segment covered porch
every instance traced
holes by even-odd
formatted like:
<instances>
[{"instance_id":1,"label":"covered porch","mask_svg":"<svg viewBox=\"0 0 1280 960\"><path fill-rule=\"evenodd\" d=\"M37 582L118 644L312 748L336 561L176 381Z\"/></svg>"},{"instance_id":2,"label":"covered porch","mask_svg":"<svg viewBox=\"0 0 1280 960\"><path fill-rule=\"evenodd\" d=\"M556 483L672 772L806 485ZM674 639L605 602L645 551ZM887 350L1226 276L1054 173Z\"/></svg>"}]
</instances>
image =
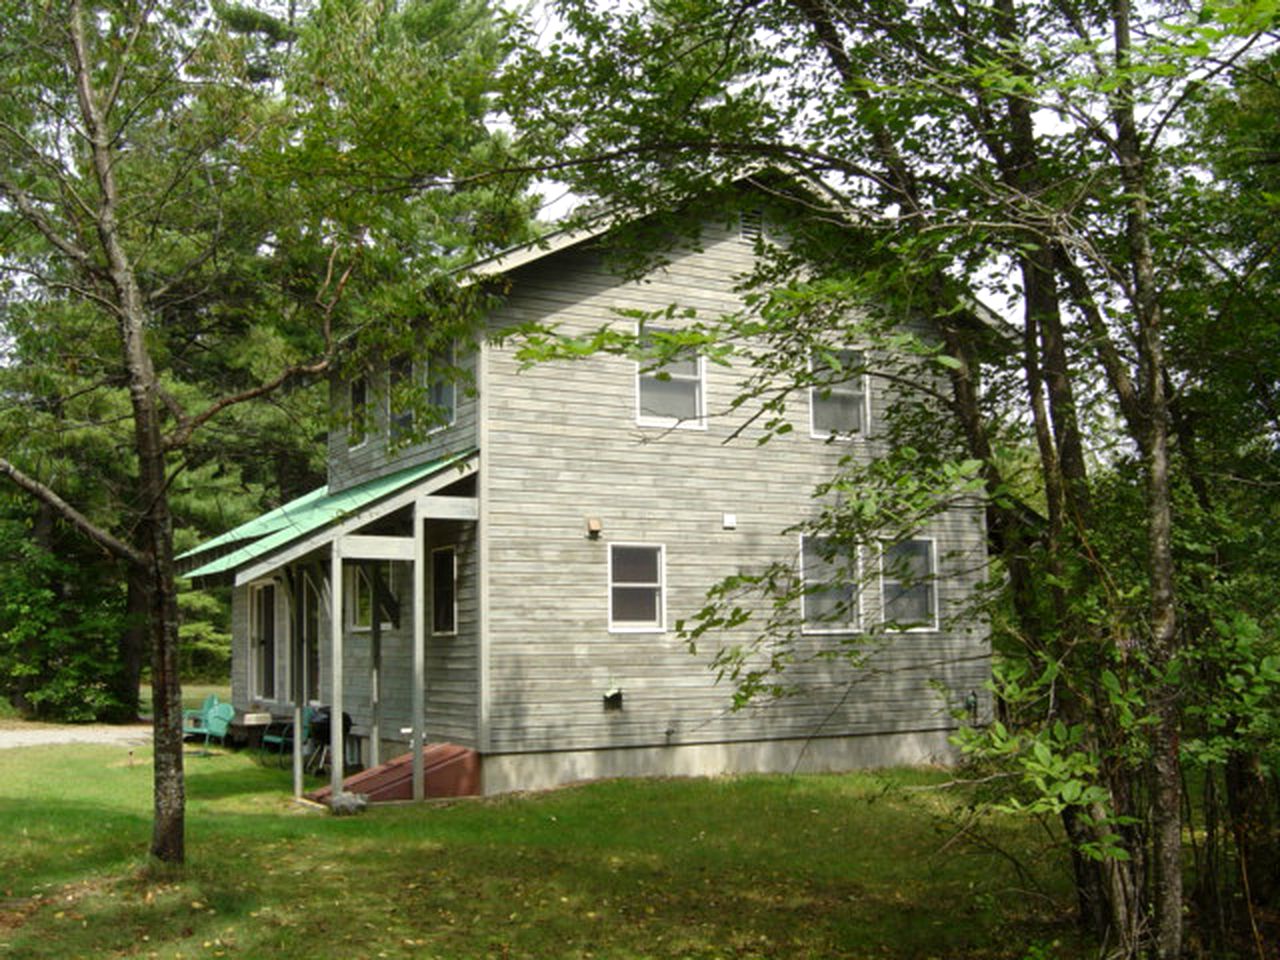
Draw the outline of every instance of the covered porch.
<instances>
[{"instance_id":1,"label":"covered porch","mask_svg":"<svg viewBox=\"0 0 1280 960\"><path fill-rule=\"evenodd\" d=\"M366 746L368 767L382 763L385 742L407 740L412 746L411 797L426 797L426 753L430 738L450 738L450 728L464 740L475 715L474 691L468 690L467 675L476 626L469 614L476 591L474 544L478 515L475 478L480 454L470 451L438 459L333 493L325 487L250 521L178 558L194 585L233 585L233 696L243 710L267 708L292 720L293 793L300 798L304 791L304 737L310 709L325 701L335 722L328 723L329 791L334 798L344 791L346 748L343 714L352 713ZM464 716L428 729L429 641L442 648L438 682L451 684L449 699ZM459 594L469 598L460 617Z\"/></svg>"}]
</instances>

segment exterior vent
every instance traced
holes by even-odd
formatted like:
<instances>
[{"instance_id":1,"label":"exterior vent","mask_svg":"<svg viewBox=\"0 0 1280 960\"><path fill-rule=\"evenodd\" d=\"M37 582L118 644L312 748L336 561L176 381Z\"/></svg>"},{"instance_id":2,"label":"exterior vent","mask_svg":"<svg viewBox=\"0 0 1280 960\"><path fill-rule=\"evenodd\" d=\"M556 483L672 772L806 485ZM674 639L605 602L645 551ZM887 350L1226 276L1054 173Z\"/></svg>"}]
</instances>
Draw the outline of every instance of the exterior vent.
<instances>
[{"instance_id":1,"label":"exterior vent","mask_svg":"<svg viewBox=\"0 0 1280 960\"><path fill-rule=\"evenodd\" d=\"M739 229L741 238L753 243L761 239L764 229L764 220L762 208L751 208L740 213Z\"/></svg>"}]
</instances>

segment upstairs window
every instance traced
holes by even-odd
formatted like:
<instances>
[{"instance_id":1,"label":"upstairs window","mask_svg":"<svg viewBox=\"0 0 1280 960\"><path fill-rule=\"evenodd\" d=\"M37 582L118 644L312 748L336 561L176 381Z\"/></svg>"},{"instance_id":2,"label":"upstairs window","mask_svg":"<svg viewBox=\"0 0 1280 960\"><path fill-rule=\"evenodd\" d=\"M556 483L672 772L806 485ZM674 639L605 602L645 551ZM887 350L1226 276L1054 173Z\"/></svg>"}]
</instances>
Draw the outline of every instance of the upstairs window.
<instances>
[{"instance_id":1,"label":"upstairs window","mask_svg":"<svg viewBox=\"0 0 1280 960\"><path fill-rule=\"evenodd\" d=\"M388 385L388 422L391 439L394 441L403 439L412 434L415 420L413 397L414 377L414 364L412 358L408 356L394 358L389 366Z\"/></svg>"},{"instance_id":2,"label":"upstairs window","mask_svg":"<svg viewBox=\"0 0 1280 960\"><path fill-rule=\"evenodd\" d=\"M249 596L249 634L251 650L251 683L252 695L255 699L272 700L276 695L276 595L274 583L250 587Z\"/></svg>"},{"instance_id":3,"label":"upstairs window","mask_svg":"<svg viewBox=\"0 0 1280 960\"><path fill-rule=\"evenodd\" d=\"M659 366L641 362L637 364L637 424L644 426L685 427L704 427L704 371L702 358L694 355L673 358ZM670 329L645 325L641 331L641 347L652 345L654 335L670 333Z\"/></svg>"},{"instance_id":4,"label":"upstairs window","mask_svg":"<svg viewBox=\"0 0 1280 960\"><path fill-rule=\"evenodd\" d=\"M802 627L805 633L831 633L846 632L857 629L859 621L858 596L856 585L858 574L858 564L856 555L851 556L824 537L805 535L801 537Z\"/></svg>"},{"instance_id":5,"label":"upstairs window","mask_svg":"<svg viewBox=\"0 0 1280 960\"><path fill-rule=\"evenodd\" d=\"M664 593L664 566L663 547L657 545L611 544L609 552L609 628L614 632L637 631L662 631L665 626Z\"/></svg>"},{"instance_id":6,"label":"upstairs window","mask_svg":"<svg viewBox=\"0 0 1280 960\"><path fill-rule=\"evenodd\" d=\"M367 441L368 393L368 385L366 377L360 376L351 381L349 387L349 402L348 447L352 449L362 446Z\"/></svg>"},{"instance_id":7,"label":"upstairs window","mask_svg":"<svg viewBox=\"0 0 1280 960\"><path fill-rule=\"evenodd\" d=\"M866 358L861 351L842 349L811 355L810 369L814 382L810 389L811 435L816 438L847 437L864 434L866 430L867 412L866 376L862 371Z\"/></svg>"},{"instance_id":8,"label":"upstairs window","mask_svg":"<svg viewBox=\"0 0 1280 960\"><path fill-rule=\"evenodd\" d=\"M938 620L936 583L937 575L935 543L929 539L909 539L885 546L882 558L881 582L884 614L885 621L900 629L936 629Z\"/></svg>"},{"instance_id":9,"label":"upstairs window","mask_svg":"<svg viewBox=\"0 0 1280 960\"><path fill-rule=\"evenodd\" d=\"M428 358L428 398L436 413L438 427L448 426L453 423L456 415L455 352L454 344L451 342L445 347L432 351Z\"/></svg>"}]
</instances>

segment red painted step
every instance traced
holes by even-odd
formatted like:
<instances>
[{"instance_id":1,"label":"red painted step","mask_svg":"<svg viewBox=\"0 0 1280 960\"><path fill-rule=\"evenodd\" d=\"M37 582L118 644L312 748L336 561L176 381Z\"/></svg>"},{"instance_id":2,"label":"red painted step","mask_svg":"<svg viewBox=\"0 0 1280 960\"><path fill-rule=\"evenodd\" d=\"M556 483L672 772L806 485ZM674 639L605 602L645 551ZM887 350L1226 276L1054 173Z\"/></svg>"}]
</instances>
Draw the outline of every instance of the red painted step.
<instances>
[{"instance_id":1,"label":"red painted step","mask_svg":"<svg viewBox=\"0 0 1280 960\"><path fill-rule=\"evenodd\" d=\"M425 793L428 798L471 796L480 794L478 753L474 750L449 743L427 744L424 753ZM380 765L352 775L344 780L344 791L366 795L371 803L412 799L413 753L406 753ZM307 794L307 799L326 803L332 790L327 786Z\"/></svg>"}]
</instances>

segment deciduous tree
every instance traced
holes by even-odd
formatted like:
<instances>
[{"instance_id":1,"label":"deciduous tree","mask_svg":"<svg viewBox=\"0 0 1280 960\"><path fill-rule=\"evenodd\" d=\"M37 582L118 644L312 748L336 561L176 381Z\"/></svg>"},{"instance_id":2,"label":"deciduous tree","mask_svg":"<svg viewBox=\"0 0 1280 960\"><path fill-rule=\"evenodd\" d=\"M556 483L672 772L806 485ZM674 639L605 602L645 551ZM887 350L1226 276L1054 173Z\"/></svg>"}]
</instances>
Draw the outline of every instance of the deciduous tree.
<instances>
[{"instance_id":1,"label":"deciduous tree","mask_svg":"<svg viewBox=\"0 0 1280 960\"><path fill-rule=\"evenodd\" d=\"M764 164L809 184L793 201L810 213L772 267L743 282L756 291L745 314L703 322L682 345L733 344L748 333L785 356L744 380L744 392L777 411L804 377L814 341L885 337L884 317L928 315L939 333L956 445L938 457L975 462L989 501L989 524L1008 580L1022 673L1003 688L1040 712L1016 731L995 727L996 749L1024 761L1072 839L1083 917L1121 954L1178 957L1183 943L1181 760L1187 652L1203 638L1182 616L1190 516L1178 513L1178 476L1196 452L1176 435L1191 357L1169 352L1195 321L1178 310L1190 261L1239 283L1249 262L1238 244L1228 253L1183 245L1185 214L1213 161L1188 140L1206 91L1230 84L1270 42L1274 6L1250 3L1211 8L1107 2L887 4L845 0L666 0L618 11L584 0L563 0L553 36L525 55L510 108L549 168L581 192L633 213L675 207ZM1005 419L994 418L966 289L1016 313L1017 394L999 394ZM1024 424L1037 455L1043 525L1011 499L1004 442ZM1104 491L1122 460L1140 493L1125 546L1139 573L1120 582L1109 524L1119 519ZM707 623L738 622L737 610L712 607ZM837 531L849 517L826 520Z\"/></svg>"},{"instance_id":2,"label":"deciduous tree","mask_svg":"<svg viewBox=\"0 0 1280 960\"><path fill-rule=\"evenodd\" d=\"M485 126L486 92L498 50L486 5L435 0L397 5L350 0L320 3L298 24L280 24L250 8L230 10L198 0L64 0L41 4L0 3L0 85L0 228L7 299L30 323L53 323L54 306L79 312L92 361L86 390L114 392L130 438L120 457L132 482L115 523L98 520L63 495L59 476L42 476L17 454L0 459L0 472L128 568L144 591L155 711L155 817L151 852L165 862L184 859L184 809L173 503L177 475L219 456L217 444L200 438L236 419L236 408L322 377L335 364L339 336L356 329L393 331L424 311L422 293L435 273L471 243L484 249L524 226L523 207L512 190L459 186L492 137ZM28 394L13 399L35 405L49 399ZM61 359L77 363L84 353L73 348ZM50 383L55 401L70 400Z\"/></svg>"}]
</instances>

